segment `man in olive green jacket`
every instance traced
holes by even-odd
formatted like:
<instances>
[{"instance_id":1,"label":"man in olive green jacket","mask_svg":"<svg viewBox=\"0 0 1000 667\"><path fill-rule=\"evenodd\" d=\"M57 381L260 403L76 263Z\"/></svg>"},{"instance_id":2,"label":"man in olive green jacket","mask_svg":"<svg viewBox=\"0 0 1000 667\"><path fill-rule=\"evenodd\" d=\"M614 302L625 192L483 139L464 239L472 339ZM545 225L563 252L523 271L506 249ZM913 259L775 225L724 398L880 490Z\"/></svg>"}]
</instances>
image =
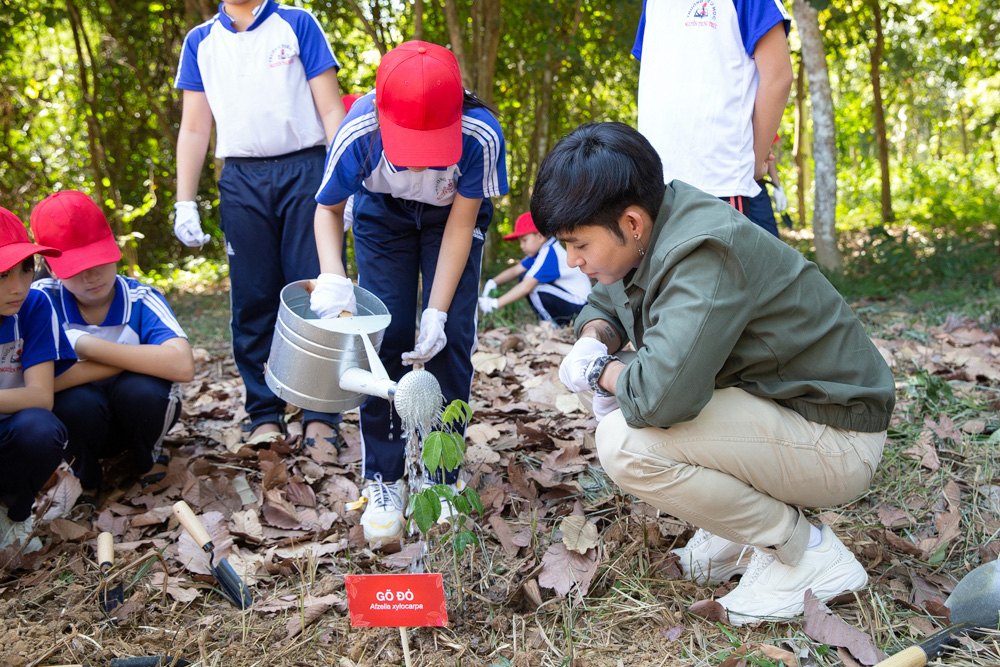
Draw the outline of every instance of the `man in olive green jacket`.
<instances>
[{"instance_id":1,"label":"man in olive green jacket","mask_svg":"<svg viewBox=\"0 0 1000 667\"><path fill-rule=\"evenodd\" d=\"M566 244L568 262L599 282L575 324L579 339L560 367L560 378L573 391L593 391L599 456L606 471L625 491L698 527L696 534L678 554L683 572L700 583L714 583L742 573L740 585L719 600L734 625L799 616L807 588L823 600L867 584L866 570L828 527L811 526L801 509L849 502L867 491L881 456L894 401L893 375L847 304L813 264L716 198L678 181L663 185L658 154L637 131L619 123L583 125L560 142L544 160L532 196L531 213L540 231ZM636 352L623 361L614 355L630 342Z\"/></svg>"}]
</instances>

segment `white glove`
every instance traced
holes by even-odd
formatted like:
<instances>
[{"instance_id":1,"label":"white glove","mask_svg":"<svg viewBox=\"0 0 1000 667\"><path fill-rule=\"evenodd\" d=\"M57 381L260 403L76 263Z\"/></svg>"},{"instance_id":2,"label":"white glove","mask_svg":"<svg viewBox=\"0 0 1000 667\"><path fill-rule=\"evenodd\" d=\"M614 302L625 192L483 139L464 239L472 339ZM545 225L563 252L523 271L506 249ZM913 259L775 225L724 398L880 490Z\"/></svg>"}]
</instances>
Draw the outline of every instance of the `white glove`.
<instances>
[{"instance_id":1,"label":"white glove","mask_svg":"<svg viewBox=\"0 0 1000 667\"><path fill-rule=\"evenodd\" d=\"M619 405L616 396L610 396L606 397L595 395L593 399L592 408L598 424L609 414L615 410L619 409Z\"/></svg>"},{"instance_id":2,"label":"white glove","mask_svg":"<svg viewBox=\"0 0 1000 667\"><path fill-rule=\"evenodd\" d=\"M69 328L64 330L65 334L69 342L75 353L76 353L77 344L81 338L92 335L85 331L78 329L73 329ZM78 360L82 361L84 360L78 353L77 356Z\"/></svg>"},{"instance_id":3,"label":"white glove","mask_svg":"<svg viewBox=\"0 0 1000 667\"><path fill-rule=\"evenodd\" d=\"M586 371L591 362L596 358L608 354L608 348L604 343L595 338L589 337L583 337L578 340L562 362L559 369L559 378L570 391L574 393L591 389L586 378Z\"/></svg>"},{"instance_id":4,"label":"white glove","mask_svg":"<svg viewBox=\"0 0 1000 667\"><path fill-rule=\"evenodd\" d=\"M348 311L352 314L357 314L357 307L353 283L347 278L333 273L323 273L315 280L315 286L310 295L310 309L323 319L338 318L343 311Z\"/></svg>"},{"instance_id":5,"label":"white glove","mask_svg":"<svg viewBox=\"0 0 1000 667\"><path fill-rule=\"evenodd\" d=\"M415 349L411 352L404 352L401 356L403 365L411 365L415 363L426 363L444 348L447 339L444 328L447 320L447 313L431 308L427 308L422 313L419 325L419 333Z\"/></svg>"},{"instance_id":6,"label":"white glove","mask_svg":"<svg viewBox=\"0 0 1000 667\"><path fill-rule=\"evenodd\" d=\"M484 314L492 312L498 308L498 300L499 299L487 296L483 296L478 299L480 309L481 309Z\"/></svg>"},{"instance_id":7,"label":"white glove","mask_svg":"<svg viewBox=\"0 0 1000 667\"><path fill-rule=\"evenodd\" d=\"M201 247L210 240L210 236L203 232L196 202L191 201L179 201L174 204L175 212L174 230L176 236L186 247Z\"/></svg>"},{"instance_id":8,"label":"white glove","mask_svg":"<svg viewBox=\"0 0 1000 667\"><path fill-rule=\"evenodd\" d=\"M775 207L775 211L778 213L784 212L788 207L788 199L782 187L780 186L775 186L773 194Z\"/></svg>"},{"instance_id":9,"label":"white glove","mask_svg":"<svg viewBox=\"0 0 1000 667\"><path fill-rule=\"evenodd\" d=\"M498 288L497 283L492 279L488 279L485 284L482 293L482 297L489 297L492 291Z\"/></svg>"}]
</instances>

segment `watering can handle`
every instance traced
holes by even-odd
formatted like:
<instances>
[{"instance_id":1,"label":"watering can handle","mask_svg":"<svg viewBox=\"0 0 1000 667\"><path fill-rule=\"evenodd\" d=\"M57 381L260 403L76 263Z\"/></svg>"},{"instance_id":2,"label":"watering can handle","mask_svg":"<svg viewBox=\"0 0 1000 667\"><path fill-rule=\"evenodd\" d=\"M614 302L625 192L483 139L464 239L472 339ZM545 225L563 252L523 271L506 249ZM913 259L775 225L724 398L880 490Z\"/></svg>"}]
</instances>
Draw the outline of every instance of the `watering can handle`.
<instances>
[{"instance_id":1,"label":"watering can handle","mask_svg":"<svg viewBox=\"0 0 1000 667\"><path fill-rule=\"evenodd\" d=\"M197 544L204 549L207 544L211 543L211 539L210 535L185 501L179 501L173 505L173 513L181 524L187 531Z\"/></svg>"},{"instance_id":2,"label":"watering can handle","mask_svg":"<svg viewBox=\"0 0 1000 667\"><path fill-rule=\"evenodd\" d=\"M368 336L359 327L357 330L357 335L360 336L365 348L371 372L376 382L389 380L389 376L376 351Z\"/></svg>"},{"instance_id":3,"label":"watering can handle","mask_svg":"<svg viewBox=\"0 0 1000 667\"><path fill-rule=\"evenodd\" d=\"M112 567L114 560L114 546L113 537L110 532L103 532L99 534L97 542L97 558L99 566L103 569L105 566Z\"/></svg>"}]
</instances>

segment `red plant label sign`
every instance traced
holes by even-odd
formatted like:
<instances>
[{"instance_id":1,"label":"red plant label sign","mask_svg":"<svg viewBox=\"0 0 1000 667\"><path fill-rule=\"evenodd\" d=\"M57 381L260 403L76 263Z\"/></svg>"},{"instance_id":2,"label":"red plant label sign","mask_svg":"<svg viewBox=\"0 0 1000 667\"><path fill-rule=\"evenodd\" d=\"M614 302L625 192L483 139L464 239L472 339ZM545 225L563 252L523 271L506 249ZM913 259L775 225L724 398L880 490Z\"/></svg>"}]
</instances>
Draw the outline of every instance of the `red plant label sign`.
<instances>
[{"instance_id":1,"label":"red plant label sign","mask_svg":"<svg viewBox=\"0 0 1000 667\"><path fill-rule=\"evenodd\" d=\"M444 626L448 624L446 605L443 588L442 575L437 574L362 575L345 575L345 581L352 627L401 627Z\"/></svg>"}]
</instances>

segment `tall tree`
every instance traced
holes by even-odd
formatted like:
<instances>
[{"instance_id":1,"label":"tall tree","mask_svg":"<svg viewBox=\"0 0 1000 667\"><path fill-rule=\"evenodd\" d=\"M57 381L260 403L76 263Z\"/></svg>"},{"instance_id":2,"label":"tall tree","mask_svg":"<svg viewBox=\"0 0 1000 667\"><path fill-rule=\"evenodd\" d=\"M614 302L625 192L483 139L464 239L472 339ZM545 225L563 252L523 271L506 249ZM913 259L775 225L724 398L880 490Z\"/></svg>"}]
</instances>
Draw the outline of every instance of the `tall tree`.
<instances>
[{"instance_id":1,"label":"tall tree","mask_svg":"<svg viewBox=\"0 0 1000 667\"><path fill-rule=\"evenodd\" d=\"M802 58L807 74L812 112L813 153L815 165L815 188L813 226L817 263L827 271L838 272L842 271L843 261L838 245L836 230L837 173L836 126L831 88L824 43L820 29L817 9L806 0L793 0L793 10L802 43Z\"/></svg>"},{"instance_id":2,"label":"tall tree","mask_svg":"<svg viewBox=\"0 0 1000 667\"><path fill-rule=\"evenodd\" d=\"M889 150L887 136L884 104L881 81L882 60L885 48L882 13L880 5L881 0L869 0L875 33L875 39L869 50L870 56L870 76L873 94L872 104L881 180L881 217L884 222L891 222L895 220L892 204L889 158Z\"/></svg>"}]
</instances>

